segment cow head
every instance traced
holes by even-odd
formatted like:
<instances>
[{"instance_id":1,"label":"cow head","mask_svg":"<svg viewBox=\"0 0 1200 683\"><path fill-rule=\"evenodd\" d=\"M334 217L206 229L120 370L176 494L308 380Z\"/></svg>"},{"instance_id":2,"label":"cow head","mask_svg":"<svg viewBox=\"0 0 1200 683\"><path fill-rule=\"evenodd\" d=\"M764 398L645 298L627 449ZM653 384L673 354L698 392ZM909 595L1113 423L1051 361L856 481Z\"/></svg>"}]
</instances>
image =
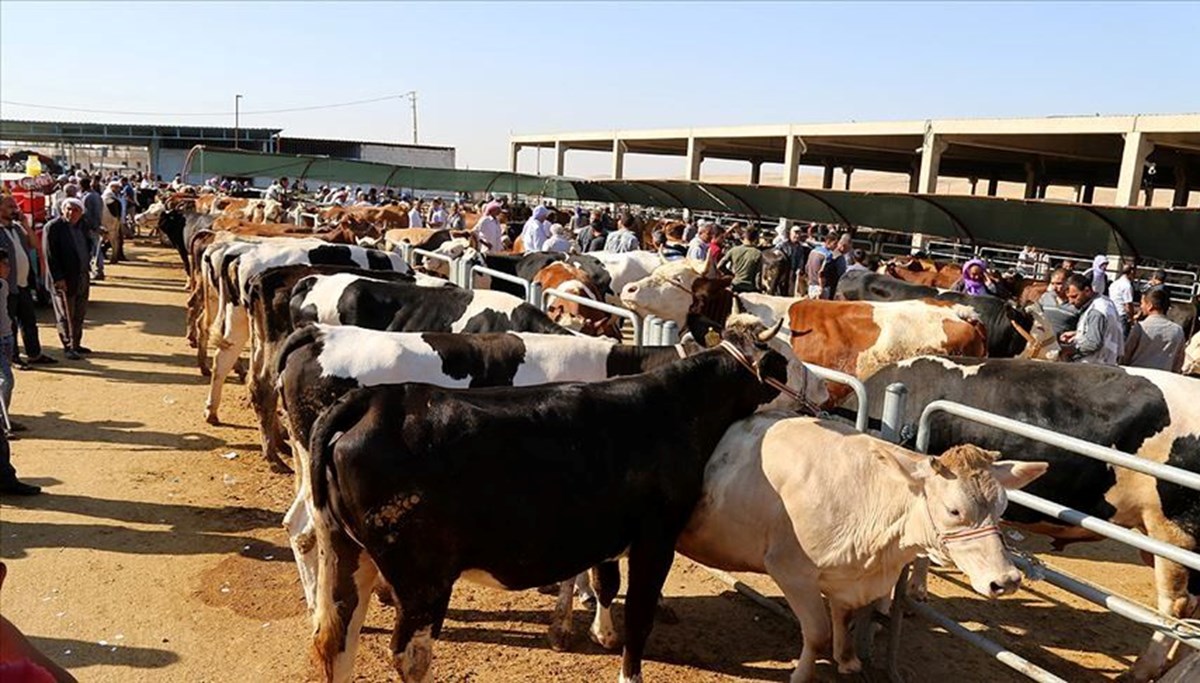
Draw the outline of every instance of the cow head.
<instances>
[{"instance_id":1,"label":"cow head","mask_svg":"<svg viewBox=\"0 0 1200 683\"><path fill-rule=\"evenodd\" d=\"M709 258L702 262L697 262L687 259L666 263L658 267L648 276L640 280L626 284L620 294L621 303L635 312L644 315L654 315L666 320L671 320L682 326L685 322L693 301L693 284L708 271Z\"/></svg>"},{"instance_id":2,"label":"cow head","mask_svg":"<svg viewBox=\"0 0 1200 683\"><path fill-rule=\"evenodd\" d=\"M589 336L607 336L620 340L621 336L617 323L613 316L603 311L560 298L551 296L547 300L547 313L556 323ZM536 274L534 281L542 285L543 290L553 289L587 299L603 302L603 294L587 272L569 263L560 261L547 265Z\"/></svg>"},{"instance_id":3,"label":"cow head","mask_svg":"<svg viewBox=\"0 0 1200 683\"><path fill-rule=\"evenodd\" d=\"M1018 321L1010 318L1010 324L1014 327L1018 334L1026 340L1026 348L1018 357L1032 359L1057 360L1061 350L1054 329L1048 320L1042 308L1038 303L1027 305L1024 310L1031 317L1032 321L1027 330Z\"/></svg>"},{"instance_id":4,"label":"cow head","mask_svg":"<svg viewBox=\"0 0 1200 683\"><path fill-rule=\"evenodd\" d=\"M813 408L825 405L830 398L825 382L811 373L797 357L789 344L776 336L784 324L782 320L769 328L755 316L748 314L734 314L729 317L722 332L718 332L714 324L700 316L688 316L688 328L690 337L701 346L714 346L723 341L728 341L740 347L751 346L767 348L780 354L786 361L786 385L797 396L791 396L783 392L771 402L762 406L761 410L782 410L796 412L812 412Z\"/></svg>"},{"instance_id":5,"label":"cow head","mask_svg":"<svg viewBox=\"0 0 1200 683\"><path fill-rule=\"evenodd\" d=\"M953 563L968 576L974 590L989 599L1016 592L1022 577L1007 554L998 524L1007 505L1004 489L1020 489L1045 473L1049 465L1043 462L995 461L997 453L968 444L953 447L937 458L922 456L893 447L876 447L873 455L919 497L910 509L905 542L923 546L930 556L942 564Z\"/></svg>"}]
</instances>

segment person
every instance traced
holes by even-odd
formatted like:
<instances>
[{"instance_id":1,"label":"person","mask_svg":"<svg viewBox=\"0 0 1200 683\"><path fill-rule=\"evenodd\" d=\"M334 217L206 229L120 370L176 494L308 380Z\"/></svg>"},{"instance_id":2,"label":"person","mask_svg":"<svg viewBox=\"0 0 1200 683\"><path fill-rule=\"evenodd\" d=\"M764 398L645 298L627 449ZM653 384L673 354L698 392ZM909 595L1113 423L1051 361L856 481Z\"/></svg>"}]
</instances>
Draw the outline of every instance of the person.
<instances>
[{"instance_id":1,"label":"person","mask_svg":"<svg viewBox=\"0 0 1200 683\"><path fill-rule=\"evenodd\" d=\"M264 195L264 199L282 202L283 198L284 189L280 179L277 179L269 185Z\"/></svg>"},{"instance_id":2,"label":"person","mask_svg":"<svg viewBox=\"0 0 1200 683\"><path fill-rule=\"evenodd\" d=\"M850 265L846 267L846 272L870 272L868 268L864 265L867 255L863 249L854 249L850 255Z\"/></svg>"},{"instance_id":3,"label":"person","mask_svg":"<svg viewBox=\"0 0 1200 683\"><path fill-rule=\"evenodd\" d=\"M1063 358L1073 362L1116 365L1124 352L1124 336L1121 330L1120 318L1116 308L1110 299L1094 291L1091 278L1080 274L1074 274L1067 278L1067 297L1071 304L1081 311L1076 330L1063 333L1060 337Z\"/></svg>"},{"instance_id":4,"label":"person","mask_svg":"<svg viewBox=\"0 0 1200 683\"><path fill-rule=\"evenodd\" d=\"M1166 274L1164 269L1157 269L1151 275L1143 293L1144 294L1157 290L1166 290Z\"/></svg>"},{"instance_id":5,"label":"person","mask_svg":"<svg viewBox=\"0 0 1200 683\"><path fill-rule=\"evenodd\" d=\"M501 211L501 206L499 202L493 201L484 206L483 215L477 223L473 230L480 248L481 252L497 251L501 250L501 240L503 233L498 217Z\"/></svg>"},{"instance_id":6,"label":"person","mask_svg":"<svg viewBox=\"0 0 1200 683\"><path fill-rule=\"evenodd\" d=\"M637 251L640 245L638 237L632 230L634 223L633 215L625 211L621 216L617 230L607 236L605 243L604 251L612 253L620 253Z\"/></svg>"},{"instance_id":7,"label":"person","mask_svg":"<svg viewBox=\"0 0 1200 683\"><path fill-rule=\"evenodd\" d=\"M1038 258L1037 254L1032 245L1026 244L1018 256L1016 262L1016 270L1019 275L1026 278L1034 278L1036 271Z\"/></svg>"},{"instance_id":8,"label":"person","mask_svg":"<svg viewBox=\"0 0 1200 683\"><path fill-rule=\"evenodd\" d=\"M807 296L811 299L818 299L822 297L822 273L828 260L832 258L832 254L837 242L837 235L831 232L825 236L823 243L811 248L805 268L805 273L808 284Z\"/></svg>"},{"instance_id":9,"label":"person","mask_svg":"<svg viewBox=\"0 0 1200 683\"><path fill-rule=\"evenodd\" d=\"M659 250L660 255L667 261L672 261L684 259L687 255L688 247L687 243L683 240L684 224L676 222L668 225L663 232L665 242Z\"/></svg>"},{"instance_id":10,"label":"person","mask_svg":"<svg viewBox=\"0 0 1200 683\"><path fill-rule=\"evenodd\" d=\"M530 217L525 223L520 236L524 253L533 253L541 250L541 246L549 237L549 226L546 219L550 214L550 209L542 204L534 208Z\"/></svg>"},{"instance_id":11,"label":"person","mask_svg":"<svg viewBox=\"0 0 1200 683\"><path fill-rule=\"evenodd\" d=\"M82 346L81 342L90 289L89 262L91 251L90 235L83 221L84 207L79 199L66 199L63 204L63 217L49 221L43 231L43 248L48 268L48 285L51 290L59 335L67 358L73 360L80 360L82 354L90 353L90 349Z\"/></svg>"},{"instance_id":12,"label":"person","mask_svg":"<svg viewBox=\"0 0 1200 683\"><path fill-rule=\"evenodd\" d=\"M453 201L446 224L447 228L453 231L461 231L466 229L466 219L463 213L461 204Z\"/></svg>"},{"instance_id":13,"label":"person","mask_svg":"<svg viewBox=\"0 0 1200 683\"><path fill-rule=\"evenodd\" d=\"M90 236L89 243L94 247L89 259L91 279L101 282L104 278L104 255L101 248L103 227L103 215L105 208L100 194L93 187L91 178L85 177L80 180L81 199L84 209L83 219L85 228Z\"/></svg>"},{"instance_id":14,"label":"person","mask_svg":"<svg viewBox=\"0 0 1200 683\"><path fill-rule=\"evenodd\" d=\"M811 247L807 245L804 239L806 233L802 227L795 225L790 228L787 240L778 248L788 262L788 269L791 281L785 287L786 295L800 294L800 283Z\"/></svg>"},{"instance_id":15,"label":"person","mask_svg":"<svg viewBox=\"0 0 1200 683\"><path fill-rule=\"evenodd\" d=\"M829 256L825 260L820 273L821 291L821 298L831 301L835 297L838 283L847 268L846 261L846 254L852 246L852 241L848 233L837 237Z\"/></svg>"},{"instance_id":16,"label":"person","mask_svg":"<svg viewBox=\"0 0 1200 683\"><path fill-rule=\"evenodd\" d=\"M125 259L123 251L123 235L121 221L121 186L119 181L114 181L109 183L106 189L100 196L104 207L102 214L103 233L112 249L110 263L117 263Z\"/></svg>"},{"instance_id":17,"label":"person","mask_svg":"<svg viewBox=\"0 0 1200 683\"><path fill-rule=\"evenodd\" d=\"M954 285L951 289L975 296L992 295L992 291L988 287L986 268L987 264L981 259L976 258L968 261L962 266L962 276L959 282Z\"/></svg>"},{"instance_id":18,"label":"person","mask_svg":"<svg viewBox=\"0 0 1200 683\"><path fill-rule=\"evenodd\" d=\"M541 251L550 252L568 253L571 248L571 243L566 236L567 230L561 223L553 223L550 228L551 236L542 244Z\"/></svg>"},{"instance_id":19,"label":"person","mask_svg":"<svg viewBox=\"0 0 1200 683\"><path fill-rule=\"evenodd\" d=\"M1122 365L1156 369L1179 373L1183 367L1186 344L1186 336L1181 326L1167 318L1165 314L1171 302L1165 291L1155 290L1146 293L1142 298L1139 309L1144 317L1133 324L1125 342L1125 350L1121 359Z\"/></svg>"},{"instance_id":20,"label":"person","mask_svg":"<svg viewBox=\"0 0 1200 683\"><path fill-rule=\"evenodd\" d=\"M731 289L736 293L760 291L759 282L762 264L762 251L756 246L759 237L758 228L751 226L743 230L741 244L731 248L718 263L717 268L730 273L733 277L731 285Z\"/></svg>"},{"instance_id":21,"label":"person","mask_svg":"<svg viewBox=\"0 0 1200 683\"><path fill-rule=\"evenodd\" d=\"M1068 277L1072 274L1074 274L1076 269L1076 262L1072 259L1065 259L1060 263L1060 268L1065 271Z\"/></svg>"},{"instance_id":22,"label":"person","mask_svg":"<svg viewBox=\"0 0 1200 683\"><path fill-rule=\"evenodd\" d=\"M170 189L177 191L183 188L183 182L180 174L175 174L170 184Z\"/></svg>"},{"instance_id":23,"label":"person","mask_svg":"<svg viewBox=\"0 0 1200 683\"><path fill-rule=\"evenodd\" d=\"M409 228L425 228L425 223L423 213L423 202L420 200L416 200L408 214L409 222Z\"/></svg>"},{"instance_id":24,"label":"person","mask_svg":"<svg viewBox=\"0 0 1200 683\"><path fill-rule=\"evenodd\" d=\"M592 210L589 214L588 223L581 228L576 237L579 251L585 253L603 250L607 235L602 228L602 213L598 210Z\"/></svg>"},{"instance_id":25,"label":"person","mask_svg":"<svg viewBox=\"0 0 1200 683\"><path fill-rule=\"evenodd\" d=\"M9 253L12 265L8 279L9 292L7 301L8 311L14 322L14 342L18 328L24 345L26 361L22 362L14 347L13 360L22 369L30 367L25 363L42 364L52 364L58 362L42 352L34 303L35 284L30 254L31 246L26 232L18 219L19 210L15 201L11 196L2 196L0 200L0 247Z\"/></svg>"},{"instance_id":26,"label":"person","mask_svg":"<svg viewBox=\"0 0 1200 683\"><path fill-rule=\"evenodd\" d=\"M1091 279L1093 292L1102 295L1107 292L1108 280L1106 273L1107 263L1107 257L1103 255L1096 255L1093 260L1092 267L1085 271L1083 275Z\"/></svg>"},{"instance_id":27,"label":"person","mask_svg":"<svg viewBox=\"0 0 1200 683\"><path fill-rule=\"evenodd\" d=\"M12 359L14 355L14 344L13 322L9 315L8 301L9 297L9 278L12 270L8 251L0 248L0 396L6 411L11 407L14 384L14 378L12 368Z\"/></svg>"},{"instance_id":28,"label":"person","mask_svg":"<svg viewBox=\"0 0 1200 683\"><path fill-rule=\"evenodd\" d=\"M704 261L708 254L709 243L712 241L714 224L710 221L705 221L698 222L697 232L695 236L689 243L687 253L687 258L696 261Z\"/></svg>"},{"instance_id":29,"label":"person","mask_svg":"<svg viewBox=\"0 0 1200 683\"><path fill-rule=\"evenodd\" d=\"M1051 273L1048 288L1041 296L1038 301L1056 335L1060 336L1065 332L1076 327L1080 312L1072 306L1067 297L1067 286L1066 281L1069 275L1065 269L1059 268Z\"/></svg>"},{"instance_id":30,"label":"person","mask_svg":"<svg viewBox=\"0 0 1200 683\"><path fill-rule=\"evenodd\" d=\"M1109 286L1109 296L1115 305L1121 318L1123 333L1128 335L1132 324L1137 315L1137 309L1134 302L1134 290L1131 278L1134 272L1134 265L1126 263L1121 268L1119 277Z\"/></svg>"},{"instance_id":31,"label":"person","mask_svg":"<svg viewBox=\"0 0 1200 683\"><path fill-rule=\"evenodd\" d=\"M432 204L432 208L430 214L429 227L433 229L440 229L447 223L447 215L442 198L435 198Z\"/></svg>"}]
</instances>

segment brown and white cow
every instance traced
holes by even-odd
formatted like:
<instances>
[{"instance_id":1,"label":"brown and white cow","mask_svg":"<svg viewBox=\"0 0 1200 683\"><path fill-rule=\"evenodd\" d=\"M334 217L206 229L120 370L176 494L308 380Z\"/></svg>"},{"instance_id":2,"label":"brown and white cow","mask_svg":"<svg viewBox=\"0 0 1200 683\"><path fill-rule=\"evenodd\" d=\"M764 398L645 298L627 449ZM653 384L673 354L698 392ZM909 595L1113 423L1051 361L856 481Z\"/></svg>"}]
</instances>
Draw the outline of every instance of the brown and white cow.
<instances>
[{"instance_id":1,"label":"brown and white cow","mask_svg":"<svg viewBox=\"0 0 1200 683\"><path fill-rule=\"evenodd\" d=\"M925 354L979 357L987 356L986 332L972 311L966 307L933 300L893 302L858 302L815 300L800 300L788 309L788 326L791 331L791 345L797 356L804 361L850 374L864 380L886 364ZM832 384L829 389L835 403L846 396L850 389L844 385Z\"/></svg>"},{"instance_id":2,"label":"brown and white cow","mask_svg":"<svg viewBox=\"0 0 1200 683\"><path fill-rule=\"evenodd\" d=\"M1046 462L994 462L996 454L970 445L955 446L937 458L926 457L861 433L839 422L766 413L734 423L719 442L705 470L702 496L676 546L677 551L703 564L727 570L766 573L779 585L801 624L803 650L791 683L815 681L815 658L832 644L833 657L841 674L862 670L846 630L852 611L889 595L904 566L922 553L953 562L967 575L974 590L990 599L1015 592L1022 578L1007 554L997 525L1007 503L1003 488L1019 489L1047 471Z\"/></svg>"},{"instance_id":3,"label":"brown and white cow","mask_svg":"<svg viewBox=\"0 0 1200 683\"><path fill-rule=\"evenodd\" d=\"M570 329L575 329L589 336L607 336L620 340L621 336L618 326L611 315L600 310L558 297L551 296L547 300L546 312L554 321ZM544 267L536 274L533 281L539 283L544 291L552 289L599 302L604 302L604 295L587 272L567 262L555 262Z\"/></svg>"}]
</instances>

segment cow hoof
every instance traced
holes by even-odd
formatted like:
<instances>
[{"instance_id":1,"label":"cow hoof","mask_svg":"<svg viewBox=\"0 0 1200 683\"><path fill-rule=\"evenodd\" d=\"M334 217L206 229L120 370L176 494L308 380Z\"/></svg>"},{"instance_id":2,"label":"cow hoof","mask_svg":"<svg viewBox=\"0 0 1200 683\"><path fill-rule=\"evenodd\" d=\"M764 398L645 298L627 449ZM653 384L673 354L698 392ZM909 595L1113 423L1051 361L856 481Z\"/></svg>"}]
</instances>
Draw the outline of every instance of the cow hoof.
<instances>
[{"instance_id":1,"label":"cow hoof","mask_svg":"<svg viewBox=\"0 0 1200 683\"><path fill-rule=\"evenodd\" d=\"M200 373L203 377L207 378L211 378L211 370L206 367L201 366L200 369Z\"/></svg>"},{"instance_id":2,"label":"cow hoof","mask_svg":"<svg viewBox=\"0 0 1200 683\"><path fill-rule=\"evenodd\" d=\"M220 421L218 415L214 412L207 412L205 418L206 422L211 425L220 425Z\"/></svg>"},{"instance_id":3,"label":"cow hoof","mask_svg":"<svg viewBox=\"0 0 1200 683\"><path fill-rule=\"evenodd\" d=\"M269 461L270 470L275 473L284 474L293 474L294 470L282 460L274 459Z\"/></svg>"},{"instance_id":4,"label":"cow hoof","mask_svg":"<svg viewBox=\"0 0 1200 683\"><path fill-rule=\"evenodd\" d=\"M373 589L374 594L382 604L393 608L396 604L393 592L391 590L386 584L378 583Z\"/></svg>"},{"instance_id":5,"label":"cow hoof","mask_svg":"<svg viewBox=\"0 0 1200 683\"><path fill-rule=\"evenodd\" d=\"M593 629L589 633L590 639L598 645L607 650L614 651L620 649L623 643L620 636L614 630L607 633L596 633Z\"/></svg>"},{"instance_id":6,"label":"cow hoof","mask_svg":"<svg viewBox=\"0 0 1200 683\"><path fill-rule=\"evenodd\" d=\"M566 652L571 650L573 635L568 624L565 628L558 625L552 625L549 630L548 635L548 640L552 650L559 652Z\"/></svg>"},{"instance_id":7,"label":"cow hoof","mask_svg":"<svg viewBox=\"0 0 1200 683\"><path fill-rule=\"evenodd\" d=\"M838 672L841 674L849 674L860 673L863 667L861 660L855 657L844 662L839 662L837 666Z\"/></svg>"},{"instance_id":8,"label":"cow hoof","mask_svg":"<svg viewBox=\"0 0 1200 683\"><path fill-rule=\"evenodd\" d=\"M656 611L656 622L668 625L676 625L680 623L680 620L676 612L670 607L663 604L659 604Z\"/></svg>"},{"instance_id":9,"label":"cow hoof","mask_svg":"<svg viewBox=\"0 0 1200 683\"><path fill-rule=\"evenodd\" d=\"M548 584L537 588L537 592L543 595L557 595L560 591L560 584Z\"/></svg>"}]
</instances>

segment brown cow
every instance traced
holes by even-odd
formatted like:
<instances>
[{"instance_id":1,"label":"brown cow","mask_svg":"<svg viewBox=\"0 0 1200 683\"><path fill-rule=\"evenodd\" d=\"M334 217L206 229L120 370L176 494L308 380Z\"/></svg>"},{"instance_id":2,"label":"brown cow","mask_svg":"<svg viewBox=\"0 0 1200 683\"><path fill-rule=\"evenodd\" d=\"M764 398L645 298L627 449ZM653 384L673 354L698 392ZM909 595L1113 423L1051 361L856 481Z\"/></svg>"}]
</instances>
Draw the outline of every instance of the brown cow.
<instances>
[{"instance_id":1,"label":"brown cow","mask_svg":"<svg viewBox=\"0 0 1200 683\"><path fill-rule=\"evenodd\" d=\"M618 340L622 339L617 321L608 313L570 301L552 296L547 301L547 313L551 319L563 326L577 330L589 336L608 336ZM533 281L541 284L543 290L553 289L600 302L604 301L605 297L589 275L583 270L565 262L554 262L539 270Z\"/></svg>"},{"instance_id":2,"label":"brown cow","mask_svg":"<svg viewBox=\"0 0 1200 683\"><path fill-rule=\"evenodd\" d=\"M800 360L844 372L865 380L886 364L922 355L942 355L983 357L987 355L986 332L974 312L966 307L931 299L894 302L802 300L791 305L788 313L792 337L792 348ZM831 406L838 403L852 391L843 384L830 384Z\"/></svg>"}]
</instances>

